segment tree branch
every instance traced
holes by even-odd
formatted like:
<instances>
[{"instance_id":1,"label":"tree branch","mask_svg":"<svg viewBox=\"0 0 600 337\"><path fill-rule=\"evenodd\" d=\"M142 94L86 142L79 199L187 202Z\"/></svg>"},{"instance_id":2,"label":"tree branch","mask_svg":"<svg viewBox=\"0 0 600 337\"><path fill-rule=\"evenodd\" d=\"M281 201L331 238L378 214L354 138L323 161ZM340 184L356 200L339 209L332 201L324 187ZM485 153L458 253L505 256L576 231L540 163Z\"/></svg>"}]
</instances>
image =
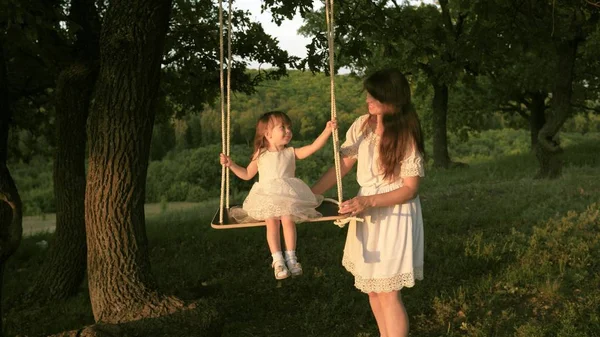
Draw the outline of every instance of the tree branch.
<instances>
[{"instance_id":1,"label":"tree branch","mask_svg":"<svg viewBox=\"0 0 600 337\"><path fill-rule=\"evenodd\" d=\"M448 7L448 1L446 0L439 0L439 3L442 10L442 15L443 21L446 27L446 29L454 35L455 31L451 18Z\"/></svg>"},{"instance_id":2,"label":"tree branch","mask_svg":"<svg viewBox=\"0 0 600 337\"><path fill-rule=\"evenodd\" d=\"M401 9L402 7L398 4L396 0L392 0L392 2L394 5L396 9Z\"/></svg>"},{"instance_id":3,"label":"tree branch","mask_svg":"<svg viewBox=\"0 0 600 337\"><path fill-rule=\"evenodd\" d=\"M467 13L460 13L458 16L458 18L455 31L455 40L458 40L459 36L461 35L463 31L464 25L465 20L468 15Z\"/></svg>"},{"instance_id":4,"label":"tree branch","mask_svg":"<svg viewBox=\"0 0 600 337\"><path fill-rule=\"evenodd\" d=\"M500 106L500 110L506 112L515 112L519 114L522 117L527 120L529 120L530 116L524 111L520 107L519 105L512 103L508 102L505 106Z\"/></svg>"},{"instance_id":5,"label":"tree branch","mask_svg":"<svg viewBox=\"0 0 600 337\"><path fill-rule=\"evenodd\" d=\"M600 1L598 2L593 2L589 0L586 0L587 3L593 6L600 8Z\"/></svg>"}]
</instances>

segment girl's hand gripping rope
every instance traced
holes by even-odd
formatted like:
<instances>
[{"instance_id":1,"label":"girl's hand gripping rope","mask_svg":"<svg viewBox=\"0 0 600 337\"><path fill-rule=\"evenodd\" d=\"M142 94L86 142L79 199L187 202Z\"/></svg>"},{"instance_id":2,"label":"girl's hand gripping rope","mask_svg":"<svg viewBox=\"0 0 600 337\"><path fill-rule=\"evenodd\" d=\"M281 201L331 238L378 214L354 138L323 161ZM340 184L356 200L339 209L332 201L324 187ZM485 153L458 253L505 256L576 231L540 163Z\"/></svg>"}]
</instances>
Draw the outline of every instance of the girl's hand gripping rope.
<instances>
[{"instance_id":1,"label":"girl's hand gripping rope","mask_svg":"<svg viewBox=\"0 0 600 337\"><path fill-rule=\"evenodd\" d=\"M229 157L222 153L220 155L220 164L226 166L226 167L230 167L232 163L232 161Z\"/></svg>"}]
</instances>

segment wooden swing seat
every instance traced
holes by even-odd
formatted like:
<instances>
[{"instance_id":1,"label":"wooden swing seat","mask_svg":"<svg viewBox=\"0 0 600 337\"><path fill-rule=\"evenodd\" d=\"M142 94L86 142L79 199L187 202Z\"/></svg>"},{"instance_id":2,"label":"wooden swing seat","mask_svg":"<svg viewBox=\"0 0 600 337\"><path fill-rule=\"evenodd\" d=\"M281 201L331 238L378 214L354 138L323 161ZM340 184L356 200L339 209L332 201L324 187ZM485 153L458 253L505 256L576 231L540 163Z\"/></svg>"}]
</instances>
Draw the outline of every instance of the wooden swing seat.
<instances>
[{"instance_id":1,"label":"wooden swing seat","mask_svg":"<svg viewBox=\"0 0 600 337\"><path fill-rule=\"evenodd\" d=\"M232 217L230 215L229 209L223 208L223 217L224 223L219 223L219 209L215 214L211 223L211 227L217 229L228 229L252 227L266 226L265 221L247 222L239 223ZM326 198L316 210L322 214L321 217L308 220L305 222L314 222L333 221L347 217L338 213L339 208L337 202L334 200Z\"/></svg>"}]
</instances>

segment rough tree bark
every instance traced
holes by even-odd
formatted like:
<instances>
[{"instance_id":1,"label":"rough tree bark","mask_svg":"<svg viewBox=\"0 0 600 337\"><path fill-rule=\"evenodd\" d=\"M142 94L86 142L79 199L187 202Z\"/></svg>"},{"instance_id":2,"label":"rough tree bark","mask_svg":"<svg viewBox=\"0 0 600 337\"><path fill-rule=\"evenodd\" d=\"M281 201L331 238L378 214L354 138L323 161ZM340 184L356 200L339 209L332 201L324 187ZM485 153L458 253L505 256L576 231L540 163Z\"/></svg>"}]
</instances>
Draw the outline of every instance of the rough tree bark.
<instances>
[{"instance_id":1,"label":"rough tree bark","mask_svg":"<svg viewBox=\"0 0 600 337\"><path fill-rule=\"evenodd\" d=\"M3 278L5 263L11 255L15 252L19 245L22 235L22 204L19 193L5 162L1 162L0 165L0 303L2 303L2 294ZM2 336L2 320L0 319L0 336ZM4 126L0 125L0 132L4 132ZM0 317L3 317L1 307L0 308ZM0 124L4 124L3 119ZM2 151L7 150L4 147Z\"/></svg>"},{"instance_id":2,"label":"rough tree bark","mask_svg":"<svg viewBox=\"0 0 600 337\"><path fill-rule=\"evenodd\" d=\"M74 48L75 59L61 71L57 80L56 97L56 148L53 173L56 208L56 229L46 260L34 285L28 295L29 300L48 301L69 297L77 291L84 278L86 266L86 243L84 210L85 180L86 123L92 94L98 71L98 52L99 22L94 0L75 0L71 2L70 20L81 27L77 30L77 38Z\"/></svg>"},{"instance_id":3,"label":"rough tree bark","mask_svg":"<svg viewBox=\"0 0 600 337\"><path fill-rule=\"evenodd\" d=\"M8 78L3 45L4 41L0 39L0 304L2 300L3 274L6 260L15 252L19 245L22 235L22 203L16 186L6 165L7 160L8 138L8 133L12 115L10 105L8 89ZM2 336L2 311L0 305L0 336Z\"/></svg>"},{"instance_id":4,"label":"rough tree bark","mask_svg":"<svg viewBox=\"0 0 600 337\"><path fill-rule=\"evenodd\" d=\"M562 167L562 160L561 155L563 151L557 138L558 132L571 113L571 108L572 86L577 49L579 44L579 39L560 41L557 46L558 60L557 72L555 78L554 89L552 95L551 108L546 122L540 131L538 137L538 143L535 148L535 152L539 165L539 170L535 178L556 178L561 175Z\"/></svg>"},{"instance_id":5,"label":"rough tree bark","mask_svg":"<svg viewBox=\"0 0 600 337\"><path fill-rule=\"evenodd\" d=\"M100 40L100 70L93 103L88 121L88 134L89 164L85 197L88 256L88 276L90 299L95 320L107 323L119 323L168 314L180 309L183 305L180 300L163 295L158 291L151 273L145 225L144 208L149 149L155 115L157 91L159 86L160 66L171 5L171 0L113 0L110 4L104 19Z\"/></svg>"},{"instance_id":6,"label":"rough tree bark","mask_svg":"<svg viewBox=\"0 0 600 337\"><path fill-rule=\"evenodd\" d=\"M545 123L546 121L545 116L547 107L545 101L548 95L546 92L537 92L531 94L531 101L528 106L529 111L530 110L531 114L529 118L530 132L530 145L531 149L534 149L538 142L539 132Z\"/></svg>"}]
</instances>

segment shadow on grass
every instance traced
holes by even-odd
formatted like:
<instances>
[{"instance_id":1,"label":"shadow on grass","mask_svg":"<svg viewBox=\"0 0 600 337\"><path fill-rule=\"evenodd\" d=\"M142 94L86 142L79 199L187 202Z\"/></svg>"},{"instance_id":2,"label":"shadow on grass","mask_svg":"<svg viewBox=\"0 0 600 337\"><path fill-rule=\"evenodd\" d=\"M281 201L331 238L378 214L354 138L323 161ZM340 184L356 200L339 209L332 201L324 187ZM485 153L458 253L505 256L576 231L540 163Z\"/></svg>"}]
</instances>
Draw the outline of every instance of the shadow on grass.
<instances>
[{"instance_id":1,"label":"shadow on grass","mask_svg":"<svg viewBox=\"0 0 600 337\"><path fill-rule=\"evenodd\" d=\"M212 305L204 301L198 301L193 304L193 308L179 311L170 315L118 324L107 324L99 323L76 330L51 335L51 337L163 337L194 337L198 336L213 337L217 337L222 335L223 322L220 321L218 313Z\"/></svg>"}]
</instances>

